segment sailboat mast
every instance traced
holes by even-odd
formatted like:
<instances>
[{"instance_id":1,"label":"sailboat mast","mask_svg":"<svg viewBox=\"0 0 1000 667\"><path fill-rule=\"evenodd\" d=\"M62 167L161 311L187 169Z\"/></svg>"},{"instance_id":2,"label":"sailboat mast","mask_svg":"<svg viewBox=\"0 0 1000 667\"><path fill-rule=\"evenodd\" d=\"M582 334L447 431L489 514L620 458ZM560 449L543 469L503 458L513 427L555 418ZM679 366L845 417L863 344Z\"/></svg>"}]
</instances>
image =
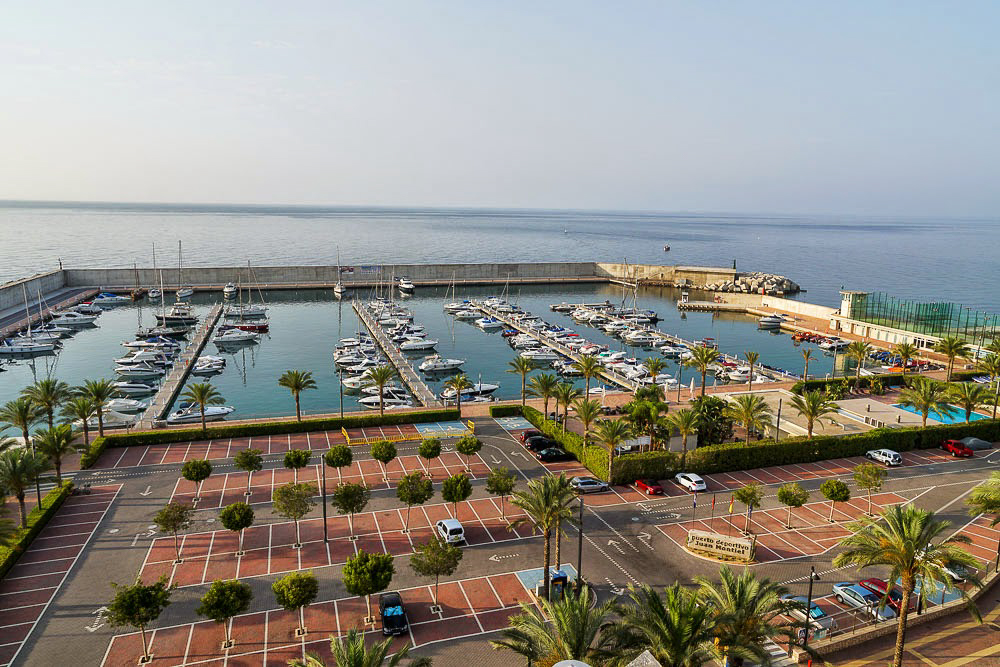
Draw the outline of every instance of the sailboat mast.
<instances>
[{"instance_id":1,"label":"sailboat mast","mask_svg":"<svg viewBox=\"0 0 1000 667\"><path fill-rule=\"evenodd\" d=\"M28 304L26 290L24 283L22 283L22 289L25 307L25 311L27 320L27 327L28 337L31 338L31 319Z\"/></svg>"}]
</instances>

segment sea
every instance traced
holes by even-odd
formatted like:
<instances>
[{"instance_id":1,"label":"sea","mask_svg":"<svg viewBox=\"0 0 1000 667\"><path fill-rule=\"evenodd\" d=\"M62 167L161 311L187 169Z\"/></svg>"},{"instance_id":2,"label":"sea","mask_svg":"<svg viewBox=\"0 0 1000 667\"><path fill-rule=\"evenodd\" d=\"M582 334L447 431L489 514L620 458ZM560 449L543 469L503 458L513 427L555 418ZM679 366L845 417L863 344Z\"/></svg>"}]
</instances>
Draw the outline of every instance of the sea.
<instances>
[{"instance_id":1,"label":"sea","mask_svg":"<svg viewBox=\"0 0 1000 667\"><path fill-rule=\"evenodd\" d=\"M545 261L611 261L716 266L784 274L807 290L796 298L825 305L838 306L840 289L883 291L904 299L956 301L974 309L1000 313L1000 272L994 259L1000 250L998 220L947 220L801 216L725 215L640 212L210 206L15 202L0 204L0 282L58 268L151 265L154 240L160 266L176 262L176 240L183 240L185 266L334 264L339 249L343 264ZM277 378L287 369L313 370L319 387L302 395L303 411L308 414L358 410L357 395L342 391L331 356L337 339L353 335L361 326L349 303L337 302L330 290L264 291L272 330L256 344L229 351L209 344L204 353L227 358L226 371L210 379L241 418L287 415L295 410L289 393L277 386ZM820 377L853 372L846 361L777 332L757 329L755 318L736 314L684 313L676 309L678 290L652 287L639 290L640 305L660 313L659 329L693 342L711 337L722 351L738 357L755 350L764 364L800 375L803 370L802 349L814 349L809 374ZM141 302L104 312L96 325L67 338L57 355L0 362L0 403L15 397L23 387L43 377L56 377L74 385L88 379L114 376L114 360L124 354L121 342L134 338L137 328L153 324L151 304ZM500 385L496 397L510 399L519 396L521 378L506 371L515 355L498 332L487 333L442 312L446 288L421 288L405 301L443 356L467 360L463 369L472 379ZM548 309L552 303L621 301L623 294L617 285L550 285L511 286L510 299L551 322L577 330L581 336L641 358L658 353L630 346ZM482 298L498 292L498 287L459 288L458 298ZM692 372L669 361L667 369L688 392ZM204 314L222 295L199 293L193 298L197 312ZM430 389L441 390L442 377L426 377Z\"/></svg>"}]
</instances>

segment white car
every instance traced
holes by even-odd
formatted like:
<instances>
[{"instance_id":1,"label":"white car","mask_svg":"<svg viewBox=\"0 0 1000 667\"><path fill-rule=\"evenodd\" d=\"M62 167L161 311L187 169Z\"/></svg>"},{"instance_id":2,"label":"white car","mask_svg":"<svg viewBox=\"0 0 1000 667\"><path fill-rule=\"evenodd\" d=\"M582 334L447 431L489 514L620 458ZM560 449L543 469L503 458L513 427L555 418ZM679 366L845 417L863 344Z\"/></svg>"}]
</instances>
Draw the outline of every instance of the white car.
<instances>
[{"instance_id":1,"label":"white car","mask_svg":"<svg viewBox=\"0 0 1000 667\"><path fill-rule=\"evenodd\" d=\"M455 519L444 519L436 522L435 526L438 535L447 542L453 544L465 543L464 529L459 521Z\"/></svg>"},{"instance_id":2,"label":"white car","mask_svg":"<svg viewBox=\"0 0 1000 667\"><path fill-rule=\"evenodd\" d=\"M609 485L601 480L591 477L575 477L570 481L571 485L577 493L601 492L609 490Z\"/></svg>"},{"instance_id":3,"label":"white car","mask_svg":"<svg viewBox=\"0 0 1000 667\"><path fill-rule=\"evenodd\" d=\"M705 491L707 488L705 481L699 475L692 473L679 473L675 475L674 480L677 484L692 492Z\"/></svg>"},{"instance_id":4,"label":"white car","mask_svg":"<svg viewBox=\"0 0 1000 667\"><path fill-rule=\"evenodd\" d=\"M902 459L899 453L889 449L877 449L875 450L870 450L864 455L870 459L882 463L888 466L896 466L901 465Z\"/></svg>"}]
</instances>

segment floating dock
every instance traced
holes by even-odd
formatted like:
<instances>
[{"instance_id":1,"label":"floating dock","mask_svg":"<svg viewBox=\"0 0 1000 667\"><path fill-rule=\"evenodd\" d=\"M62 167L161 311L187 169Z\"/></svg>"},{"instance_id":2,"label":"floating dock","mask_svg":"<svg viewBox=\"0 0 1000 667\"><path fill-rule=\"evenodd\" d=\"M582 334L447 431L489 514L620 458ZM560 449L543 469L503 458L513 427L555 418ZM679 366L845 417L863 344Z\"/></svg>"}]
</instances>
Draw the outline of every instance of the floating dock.
<instances>
[{"instance_id":1,"label":"floating dock","mask_svg":"<svg viewBox=\"0 0 1000 667\"><path fill-rule=\"evenodd\" d=\"M203 350L222 313L223 304L214 305L199 327L194 337L175 361L171 370L152 399L137 426L140 431L164 426L163 422L170 407L183 386L191 369Z\"/></svg>"},{"instance_id":2,"label":"floating dock","mask_svg":"<svg viewBox=\"0 0 1000 667\"><path fill-rule=\"evenodd\" d=\"M353 300L352 306L360 319L364 324L391 364L395 367L400 378L410 391L416 400L423 406L432 406L439 403L438 399L413 368L409 361L398 349L387 336L384 330L373 317L371 312L358 300Z\"/></svg>"}]
</instances>

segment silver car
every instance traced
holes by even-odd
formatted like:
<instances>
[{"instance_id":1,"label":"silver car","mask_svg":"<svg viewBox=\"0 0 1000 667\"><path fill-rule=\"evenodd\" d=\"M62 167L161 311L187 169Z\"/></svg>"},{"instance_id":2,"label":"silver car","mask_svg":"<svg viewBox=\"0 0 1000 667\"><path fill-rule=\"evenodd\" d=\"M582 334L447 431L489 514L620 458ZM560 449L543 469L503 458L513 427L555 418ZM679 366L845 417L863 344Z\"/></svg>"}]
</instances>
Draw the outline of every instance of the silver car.
<instances>
[{"instance_id":1,"label":"silver car","mask_svg":"<svg viewBox=\"0 0 1000 667\"><path fill-rule=\"evenodd\" d=\"M880 597L856 584L848 582L841 582L833 586L833 592L836 600L850 607L866 611L876 621L886 621L896 618L896 613L888 605L879 609Z\"/></svg>"},{"instance_id":2,"label":"silver car","mask_svg":"<svg viewBox=\"0 0 1000 667\"><path fill-rule=\"evenodd\" d=\"M865 456L870 459L884 464L888 466L898 466L902 464L902 459L899 453L889 449L877 449L875 450L869 450Z\"/></svg>"},{"instance_id":3,"label":"silver car","mask_svg":"<svg viewBox=\"0 0 1000 667\"><path fill-rule=\"evenodd\" d=\"M577 493L601 492L609 490L609 485L601 480L591 477L575 477L569 482Z\"/></svg>"}]
</instances>

